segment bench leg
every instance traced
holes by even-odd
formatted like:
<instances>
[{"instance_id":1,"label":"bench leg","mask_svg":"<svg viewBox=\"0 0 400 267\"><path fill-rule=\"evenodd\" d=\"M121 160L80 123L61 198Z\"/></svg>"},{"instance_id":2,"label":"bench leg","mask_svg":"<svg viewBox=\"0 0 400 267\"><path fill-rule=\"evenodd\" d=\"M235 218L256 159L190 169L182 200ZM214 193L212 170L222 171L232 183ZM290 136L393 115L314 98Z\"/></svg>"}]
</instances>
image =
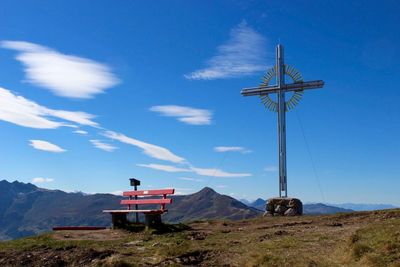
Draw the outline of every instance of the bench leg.
<instances>
[{"instance_id":1,"label":"bench leg","mask_svg":"<svg viewBox=\"0 0 400 267\"><path fill-rule=\"evenodd\" d=\"M127 218L127 214L125 213L112 213L112 225L113 229L124 228L125 228L128 222Z\"/></svg>"},{"instance_id":2,"label":"bench leg","mask_svg":"<svg viewBox=\"0 0 400 267\"><path fill-rule=\"evenodd\" d=\"M154 228L158 226L162 225L161 216L161 214L145 214L145 225L148 227Z\"/></svg>"}]
</instances>

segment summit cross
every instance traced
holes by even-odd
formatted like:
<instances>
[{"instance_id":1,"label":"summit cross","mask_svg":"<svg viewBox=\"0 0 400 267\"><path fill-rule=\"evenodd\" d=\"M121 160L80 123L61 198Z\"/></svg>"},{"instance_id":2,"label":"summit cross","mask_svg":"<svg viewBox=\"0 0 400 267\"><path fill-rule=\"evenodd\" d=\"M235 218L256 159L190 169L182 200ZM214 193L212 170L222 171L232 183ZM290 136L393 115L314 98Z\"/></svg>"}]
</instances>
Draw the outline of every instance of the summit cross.
<instances>
[{"instance_id":1,"label":"summit cross","mask_svg":"<svg viewBox=\"0 0 400 267\"><path fill-rule=\"evenodd\" d=\"M304 82L301 76L301 74L292 67L284 64L284 50L282 45L278 44L276 48L276 66L268 71L264 77L263 85L257 87L245 88L240 92L244 96L259 96L264 100L262 101L270 110L278 112L278 136L279 144L278 148L279 166L279 197L282 197L282 191L285 197L287 197L287 175L286 152L286 112L295 106L301 98L304 90L322 88L324 84L323 80L319 80ZM285 74L289 76L293 81L292 83L285 84ZM268 83L276 75L276 85L269 86ZM285 95L288 91L293 93L290 99L286 102ZM277 93L277 102L271 99L268 95Z\"/></svg>"}]
</instances>

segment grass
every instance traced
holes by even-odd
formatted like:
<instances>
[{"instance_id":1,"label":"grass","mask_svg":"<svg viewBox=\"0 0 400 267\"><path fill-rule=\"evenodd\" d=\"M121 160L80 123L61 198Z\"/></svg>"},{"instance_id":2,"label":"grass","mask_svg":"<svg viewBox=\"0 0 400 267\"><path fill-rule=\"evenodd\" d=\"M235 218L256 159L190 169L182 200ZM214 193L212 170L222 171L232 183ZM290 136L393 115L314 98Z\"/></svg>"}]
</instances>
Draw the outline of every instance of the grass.
<instances>
[{"instance_id":1,"label":"grass","mask_svg":"<svg viewBox=\"0 0 400 267\"><path fill-rule=\"evenodd\" d=\"M234 222L230 221L196 221L188 225L169 225L157 230L151 229L129 232L119 232L118 238L111 240L100 238L96 240L80 240L56 239L54 233L48 233L34 237L5 242L0 242L0 253L23 259L20 252L45 251L51 250L55 253L53 257L60 251L64 253L60 257L66 257L70 254L74 255L73 260L77 260L76 266L79 266L80 250L110 251L101 258L94 256L86 261L93 266L133 266L156 265L180 266L184 265L203 266L347 266L400 266L400 210L389 211L343 214L324 216L309 216L289 218L279 217L259 218ZM43 265L39 257L35 265Z\"/></svg>"},{"instance_id":2,"label":"grass","mask_svg":"<svg viewBox=\"0 0 400 267\"><path fill-rule=\"evenodd\" d=\"M358 263L365 266L400 266L400 221L397 219L389 219L384 222L378 222L356 231L349 239L349 244L348 263L352 264L356 264Z\"/></svg>"}]
</instances>

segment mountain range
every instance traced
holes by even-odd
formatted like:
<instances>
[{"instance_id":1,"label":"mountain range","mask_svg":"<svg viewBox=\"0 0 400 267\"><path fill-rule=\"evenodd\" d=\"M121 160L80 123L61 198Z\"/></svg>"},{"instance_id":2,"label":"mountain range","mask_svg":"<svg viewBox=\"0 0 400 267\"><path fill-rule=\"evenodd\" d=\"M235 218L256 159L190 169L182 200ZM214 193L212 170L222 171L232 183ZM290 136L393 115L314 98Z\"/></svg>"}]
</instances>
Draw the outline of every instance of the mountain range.
<instances>
[{"instance_id":1,"label":"mountain range","mask_svg":"<svg viewBox=\"0 0 400 267\"><path fill-rule=\"evenodd\" d=\"M0 240L12 239L36 234L50 230L54 226L58 225L69 226L75 225L110 226L111 219L109 214L101 213L105 209L120 209L119 201L123 198L112 194L97 194L69 193L59 190L52 190L40 188L30 183L10 182L3 179L0 183ZM208 219L219 219L236 220L252 218L262 215L265 207L265 200L261 199L246 204L229 196L223 195L216 192L210 188L206 187L196 193L188 195L178 195L172 196L173 202L168 208L168 212L163 215L163 220L171 223ZM305 204L303 208L305 214L331 214L339 212L348 212L352 210L319 203L315 204Z\"/></svg>"},{"instance_id":2,"label":"mountain range","mask_svg":"<svg viewBox=\"0 0 400 267\"><path fill-rule=\"evenodd\" d=\"M374 204L352 203L344 203L340 204L324 203L306 203L302 206L304 206L304 214L332 214L340 212L361 211L368 211L390 209L398 208L399 207L389 204ZM263 198L259 198L253 201L249 201L245 199L241 199L240 201L248 206L253 207L260 210L264 210L265 206L266 200L262 199Z\"/></svg>"},{"instance_id":3,"label":"mountain range","mask_svg":"<svg viewBox=\"0 0 400 267\"><path fill-rule=\"evenodd\" d=\"M37 234L49 230L56 225L74 225L111 226L111 216L101 212L105 209L117 209L122 207L118 204L122 197L110 194L95 194L69 193L59 190L50 190L37 187L29 183L25 184L17 181L11 182L2 179L0 183L0 240L12 239ZM252 218L262 214L262 211L249 207L233 198L216 193L213 189L205 187L199 192L189 195L181 195L173 196L173 204L168 205L168 212L163 216L163 220L169 222L179 222L203 219L225 219L234 220Z\"/></svg>"},{"instance_id":4,"label":"mountain range","mask_svg":"<svg viewBox=\"0 0 400 267\"><path fill-rule=\"evenodd\" d=\"M339 207L341 208L350 209L356 211L370 211L377 210L392 209L397 208L399 207L389 204L364 204L356 203L358 204L352 203L334 204L326 203L326 205Z\"/></svg>"},{"instance_id":5,"label":"mountain range","mask_svg":"<svg viewBox=\"0 0 400 267\"><path fill-rule=\"evenodd\" d=\"M309 204L304 204L303 207L303 213L309 215L329 214L333 214L341 212L351 212L354 210L333 206L332 206L320 203L311 203ZM253 207L259 210L265 210L265 206L266 200L259 198L252 202L247 202L249 207Z\"/></svg>"}]
</instances>

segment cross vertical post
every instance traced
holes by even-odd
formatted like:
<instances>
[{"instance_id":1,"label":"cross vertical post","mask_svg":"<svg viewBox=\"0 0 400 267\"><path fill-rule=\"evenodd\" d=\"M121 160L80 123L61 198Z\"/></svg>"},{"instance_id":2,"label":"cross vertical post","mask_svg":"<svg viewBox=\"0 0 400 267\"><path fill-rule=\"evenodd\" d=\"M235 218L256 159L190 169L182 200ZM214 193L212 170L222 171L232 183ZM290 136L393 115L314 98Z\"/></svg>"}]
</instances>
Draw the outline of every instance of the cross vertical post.
<instances>
[{"instance_id":1,"label":"cross vertical post","mask_svg":"<svg viewBox=\"0 0 400 267\"><path fill-rule=\"evenodd\" d=\"M262 101L267 108L278 113L278 142L279 174L279 197L287 198L287 174L286 151L286 112L295 106L301 98L304 90L323 88L325 82L321 80L308 81L304 81L300 73L291 66L284 65L284 50L282 45L278 44L276 48L276 66L268 70L263 80L263 85L256 87L246 88L242 89L241 94L244 96L258 96L262 98ZM285 75L287 75L292 79L293 83L285 83ZM268 84L273 77L276 77L276 85L270 85ZM276 94L277 98L276 102L268 96L272 94ZM285 93L291 93L290 99L286 101L285 97Z\"/></svg>"},{"instance_id":2,"label":"cross vertical post","mask_svg":"<svg viewBox=\"0 0 400 267\"><path fill-rule=\"evenodd\" d=\"M278 128L279 150L279 196L282 197L282 192L284 192L284 196L287 197L287 188L286 151L286 114L285 91L283 90L279 90L278 95ZM276 49L277 82L278 88L284 88L285 84L285 74L284 55L283 46L279 44Z\"/></svg>"}]
</instances>

